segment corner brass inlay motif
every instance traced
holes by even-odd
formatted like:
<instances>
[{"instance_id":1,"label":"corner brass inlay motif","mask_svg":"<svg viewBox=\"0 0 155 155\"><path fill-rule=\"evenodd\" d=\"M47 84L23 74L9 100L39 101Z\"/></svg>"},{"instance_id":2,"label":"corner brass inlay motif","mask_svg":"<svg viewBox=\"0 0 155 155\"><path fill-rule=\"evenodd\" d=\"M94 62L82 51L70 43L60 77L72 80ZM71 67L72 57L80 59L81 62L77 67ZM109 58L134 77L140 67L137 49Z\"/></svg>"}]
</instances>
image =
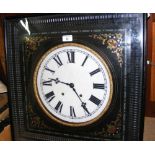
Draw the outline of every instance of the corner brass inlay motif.
<instances>
[{"instance_id":1,"label":"corner brass inlay motif","mask_svg":"<svg viewBox=\"0 0 155 155\"><path fill-rule=\"evenodd\" d=\"M123 35L120 33L113 33L115 34L110 33L107 33L103 34L95 34L89 35L89 37L102 41L102 44L107 46L107 48L111 50L111 52L115 54L117 57L117 59L120 65L120 67L122 67L123 61L123 46L121 46L122 44L123 39Z\"/></svg>"},{"instance_id":2,"label":"corner brass inlay motif","mask_svg":"<svg viewBox=\"0 0 155 155\"><path fill-rule=\"evenodd\" d=\"M31 104L30 104L26 107L28 108L27 111L30 121L31 125L31 127L36 128L47 129L51 130L51 128L47 125L46 125L41 117L35 113L33 109Z\"/></svg>"},{"instance_id":3,"label":"corner brass inlay motif","mask_svg":"<svg viewBox=\"0 0 155 155\"><path fill-rule=\"evenodd\" d=\"M104 137L119 136L121 128L121 119L122 117L121 112L119 112L116 117L116 119L110 122L103 126L103 127L100 131L92 132L91 135L95 136ZM33 108L31 104L30 104L26 107L28 108L27 111L29 117L30 123L32 128L44 129L45 130L55 131L57 130L53 128L49 125L45 124L43 119L35 112L34 112Z\"/></svg>"},{"instance_id":4,"label":"corner brass inlay motif","mask_svg":"<svg viewBox=\"0 0 155 155\"><path fill-rule=\"evenodd\" d=\"M38 47L39 47L41 42L45 41L51 38L52 37L46 36L33 36L29 37L25 37L25 40L26 48L31 50L32 51L36 51Z\"/></svg>"},{"instance_id":5,"label":"corner brass inlay motif","mask_svg":"<svg viewBox=\"0 0 155 155\"><path fill-rule=\"evenodd\" d=\"M121 130L121 121L122 115L121 117L121 112L119 112L116 117L116 119L112 121L103 127L101 131L97 132L95 132L95 135L100 136L105 136L106 137L111 136L115 136L119 135L119 134Z\"/></svg>"}]
</instances>

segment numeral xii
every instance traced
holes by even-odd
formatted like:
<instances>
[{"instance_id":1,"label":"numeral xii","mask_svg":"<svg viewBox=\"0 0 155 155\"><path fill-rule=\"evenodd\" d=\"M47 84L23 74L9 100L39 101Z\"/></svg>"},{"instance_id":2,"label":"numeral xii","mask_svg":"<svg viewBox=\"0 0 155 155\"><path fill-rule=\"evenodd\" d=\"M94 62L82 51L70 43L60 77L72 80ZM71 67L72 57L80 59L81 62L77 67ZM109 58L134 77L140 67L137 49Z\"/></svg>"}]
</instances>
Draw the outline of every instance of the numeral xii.
<instances>
[{"instance_id":1,"label":"numeral xii","mask_svg":"<svg viewBox=\"0 0 155 155\"><path fill-rule=\"evenodd\" d=\"M75 52L67 52L68 59L69 63L75 63Z\"/></svg>"}]
</instances>

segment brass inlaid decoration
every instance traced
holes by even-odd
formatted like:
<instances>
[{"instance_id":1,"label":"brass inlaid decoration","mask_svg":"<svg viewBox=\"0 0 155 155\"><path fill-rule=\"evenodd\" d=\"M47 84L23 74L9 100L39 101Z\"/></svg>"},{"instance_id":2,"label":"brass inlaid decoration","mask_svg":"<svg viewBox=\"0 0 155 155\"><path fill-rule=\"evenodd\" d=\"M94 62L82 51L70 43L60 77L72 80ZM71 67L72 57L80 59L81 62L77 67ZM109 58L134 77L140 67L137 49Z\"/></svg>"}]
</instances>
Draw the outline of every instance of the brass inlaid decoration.
<instances>
[{"instance_id":1,"label":"brass inlaid decoration","mask_svg":"<svg viewBox=\"0 0 155 155\"><path fill-rule=\"evenodd\" d=\"M25 40L26 48L31 50L32 51L36 51L38 47L39 47L41 42L45 41L51 38L52 37L46 36L33 36L29 37L25 37Z\"/></svg>"},{"instance_id":2,"label":"brass inlaid decoration","mask_svg":"<svg viewBox=\"0 0 155 155\"><path fill-rule=\"evenodd\" d=\"M121 130L121 119L122 117L121 112L119 112L116 117L116 119L107 124L103 127L101 131L97 132L95 132L95 135L100 136L107 136L105 137L111 136L115 136L119 135L119 134Z\"/></svg>"},{"instance_id":3,"label":"brass inlaid decoration","mask_svg":"<svg viewBox=\"0 0 155 155\"><path fill-rule=\"evenodd\" d=\"M121 129L121 123L122 117L121 112L119 112L116 117L116 119L108 123L104 126L103 127L101 131L93 132L92 131L91 135L95 135L101 137L107 136L105 137L112 136L117 136L115 137L119 136ZM45 123L43 119L34 111L32 106L30 103L27 107L27 111L29 118L30 122L29 122L31 127L37 129L35 128L42 129L46 129L52 131L50 130L56 131L52 127L46 124Z\"/></svg>"},{"instance_id":4,"label":"brass inlaid decoration","mask_svg":"<svg viewBox=\"0 0 155 155\"><path fill-rule=\"evenodd\" d=\"M99 33L101 34L93 34L88 36L90 37L97 40L101 41L103 45L106 45L108 49L110 49L112 53L114 53L116 55L118 62L120 65L120 67L122 67L123 61L123 45L122 47L123 41L123 35L120 33L103 33L105 34ZM50 36L44 36L41 35L37 36L25 37L25 42L26 48L28 53L26 54L30 55L37 50L41 43L47 40L53 38Z\"/></svg>"},{"instance_id":5,"label":"brass inlaid decoration","mask_svg":"<svg viewBox=\"0 0 155 155\"><path fill-rule=\"evenodd\" d=\"M121 46L122 44L123 39L123 35L120 33L106 33L104 34L95 34L89 35L89 37L102 41L102 44L107 46L107 48L111 50L111 52L115 54L117 58L118 62L120 65L120 67L122 67L123 61L123 46Z\"/></svg>"},{"instance_id":6,"label":"brass inlaid decoration","mask_svg":"<svg viewBox=\"0 0 155 155\"><path fill-rule=\"evenodd\" d=\"M36 112L35 113L31 104L30 103L27 107L27 111L30 121L31 122L29 122L31 127L34 128L39 128L44 129L45 128L49 130L51 130L51 127L50 127L44 123L44 121Z\"/></svg>"}]
</instances>

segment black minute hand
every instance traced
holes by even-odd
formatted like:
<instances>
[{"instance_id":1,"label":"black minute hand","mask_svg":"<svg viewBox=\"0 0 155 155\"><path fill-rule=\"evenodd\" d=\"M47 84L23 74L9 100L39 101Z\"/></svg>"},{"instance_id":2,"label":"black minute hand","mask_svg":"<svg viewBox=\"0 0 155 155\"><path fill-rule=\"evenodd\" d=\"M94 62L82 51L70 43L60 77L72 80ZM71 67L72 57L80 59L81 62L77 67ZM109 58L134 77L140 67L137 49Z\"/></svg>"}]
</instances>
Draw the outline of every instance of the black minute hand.
<instances>
[{"instance_id":1,"label":"black minute hand","mask_svg":"<svg viewBox=\"0 0 155 155\"><path fill-rule=\"evenodd\" d=\"M89 114L90 114L86 106L86 103L83 102L77 92L75 88L74 87L74 83L72 88L71 86L70 86L78 97L82 104L81 105L84 110ZM72 83L71 82L71 84L72 84Z\"/></svg>"},{"instance_id":2,"label":"black minute hand","mask_svg":"<svg viewBox=\"0 0 155 155\"><path fill-rule=\"evenodd\" d=\"M87 104L83 102L77 92L75 88L74 89L74 84L72 83L68 83L60 81L57 77L56 79L52 79L50 80L55 81L56 85L57 83L61 83L67 85L71 88L72 88L75 93L81 102L82 103L81 106L89 115L90 113L87 108L86 105Z\"/></svg>"}]
</instances>

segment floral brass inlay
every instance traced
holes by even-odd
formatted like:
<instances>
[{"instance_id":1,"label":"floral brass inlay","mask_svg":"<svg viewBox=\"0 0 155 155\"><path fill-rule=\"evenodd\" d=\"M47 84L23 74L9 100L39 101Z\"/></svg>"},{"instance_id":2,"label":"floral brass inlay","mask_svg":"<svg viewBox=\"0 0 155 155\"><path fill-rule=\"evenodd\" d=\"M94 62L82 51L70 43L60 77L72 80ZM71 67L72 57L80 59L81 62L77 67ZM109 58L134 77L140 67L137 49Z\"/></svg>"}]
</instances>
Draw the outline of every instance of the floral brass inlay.
<instances>
[{"instance_id":1,"label":"floral brass inlay","mask_svg":"<svg viewBox=\"0 0 155 155\"><path fill-rule=\"evenodd\" d=\"M111 50L111 52L115 54L117 57L117 59L120 65L120 67L122 67L123 61L123 47L121 46L122 44L123 39L123 35L120 33L113 33L115 34L109 33L105 33L107 34L97 34L89 35L89 37L102 41L103 46L104 45L107 45L107 48Z\"/></svg>"},{"instance_id":2,"label":"floral brass inlay","mask_svg":"<svg viewBox=\"0 0 155 155\"><path fill-rule=\"evenodd\" d=\"M121 128L121 116L122 118L121 112L119 112L116 117L116 119L110 122L103 126L103 128L98 131L91 133L91 135L96 136L98 136L102 138L106 137L117 136L120 134ZM27 112L29 116L30 123L32 128L37 128L47 130L54 131L56 130L49 125L45 124L43 119L36 113L34 111L31 104L29 104L28 107Z\"/></svg>"},{"instance_id":3,"label":"floral brass inlay","mask_svg":"<svg viewBox=\"0 0 155 155\"><path fill-rule=\"evenodd\" d=\"M31 50L32 51L36 51L39 46L41 42L45 41L51 38L52 37L46 36L33 36L31 37L25 37L25 40L26 48Z\"/></svg>"},{"instance_id":4,"label":"floral brass inlay","mask_svg":"<svg viewBox=\"0 0 155 155\"><path fill-rule=\"evenodd\" d=\"M37 51L37 50L41 43L49 39L51 39L51 37L49 36L44 36L41 35L37 36L31 36L23 38L25 39L24 43L25 41L25 46L26 50L25 48L25 53L28 58L36 51Z\"/></svg>"},{"instance_id":5,"label":"floral brass inlay","mask_svg":"<svg viewBox=\"0 0 155 155\"><path fill-rule=\"evenodd\" d=\"M27 111L30 121L32 127L35 128L39 128L46 129L44 128L49 129L51 130L51 128L47 125L44 123L43 119L34 112L31 104L29 104L28 107L28 111Z\"/></svg>"},{"instance_id":6,"label":"floral brass inlay","mask_svg":"<svg viewBox=\"0 0 155 155\"><path fill-rule=\"evenodd\" d=\"M121 116L122 118L120 111L117 115L115 120L113 121L112 121L103 127L101 131L97 132L95 132L95 135L100 136L104 136L102 137L106 136L104 137L110 136L114 136L119 134L121 129Z\"/></svg>"}]
</instances>

